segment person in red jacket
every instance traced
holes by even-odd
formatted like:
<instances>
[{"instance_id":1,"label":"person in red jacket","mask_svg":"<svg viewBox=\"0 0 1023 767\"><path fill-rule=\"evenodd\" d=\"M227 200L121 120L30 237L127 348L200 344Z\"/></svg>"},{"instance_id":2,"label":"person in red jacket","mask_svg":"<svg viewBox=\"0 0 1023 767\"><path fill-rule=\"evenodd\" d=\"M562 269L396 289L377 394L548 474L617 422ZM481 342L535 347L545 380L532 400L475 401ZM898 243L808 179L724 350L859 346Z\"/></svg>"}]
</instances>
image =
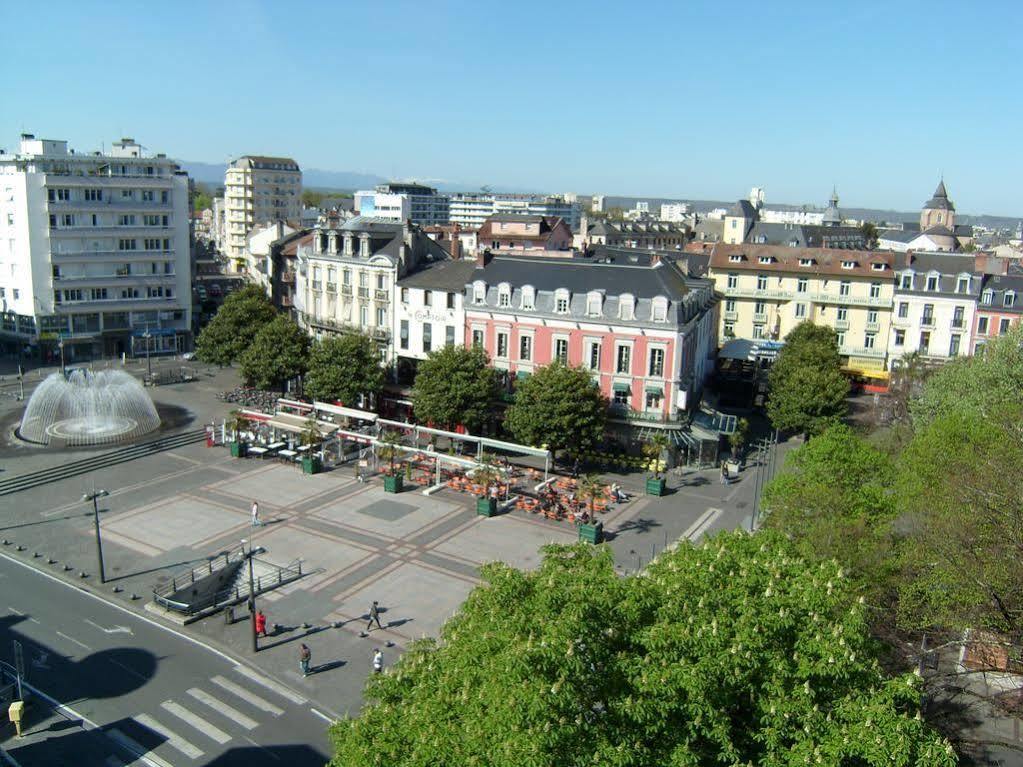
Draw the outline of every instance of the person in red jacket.
<instances>
[{"instance_id":1,"label":"person in red jacket","mask_svg":"<svg viewBox=\"0 0 1023 767\"><path fill-rule=\"evenodd\" d=\"M266 616L260 609L255 616L255 627L257 636L266 637Z\"/></svg>"}]
</instances>

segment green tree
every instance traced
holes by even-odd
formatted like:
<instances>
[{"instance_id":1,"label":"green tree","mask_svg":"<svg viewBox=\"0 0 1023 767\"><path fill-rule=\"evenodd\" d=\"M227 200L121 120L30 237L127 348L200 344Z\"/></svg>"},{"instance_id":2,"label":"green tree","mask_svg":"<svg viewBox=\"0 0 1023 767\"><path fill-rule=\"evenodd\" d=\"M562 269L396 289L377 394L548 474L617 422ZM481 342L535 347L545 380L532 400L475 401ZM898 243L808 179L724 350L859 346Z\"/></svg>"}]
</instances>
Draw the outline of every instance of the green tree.
<instances>
[{"instance_id":1,"label":"green tree","mask_svg":"<svg viewBox=\"0 0 1023 767\"><path fill-rule=\"evenodd\" d=\"M193 199L193 209L198 212L212 208L213 200L209 194L204 192L197 192Z\"/></svg>"},{"instance_id":2,"label":"green tree","mask_svg":"<svg viewBox=\"0 0 1023 767\"><path fill-rule=\"evenodd\" d=\"M810 437L839 422L847 412L848 381L842 373L836 333L828 327L803 322L790 332L769 374L770 390L767 406L767 413L774 427L783 431L801 433L805 436Z\"/></svg>"},{"instance_id":3,"label":"green tree","mask_svg":"<svg viewBox=\"0 0 1023 767\"><path fill-rule=\"evenodd\" d=\"M310 340L305 331L287 317L279 316L259 329L250 347L242 355L240 361L241 373L248 383L262 389L283 389L284 384L289 380L303 374L307 368Z\"/></svg>"},{"instance_id":4,"label":"green tree","mask_svg":"<svg viewBox=\"0 0 1023 767\"><path fill-rule=\"evenodd\" d=\"M301 201L304 206L309 207L318 208L323 200L327 196L325 193L308 189L302 190Z\"/></svg>"},{"instance_id":5,"label":"green tree","mask_svg":"<svg viewBox=\"0 0 1023 767\"><path fill-rule=\"evenodd\" d=\"M923 387L922 394L910 404L910 412L915 428L922 428L941 414L953 411L972 412L982 416L997 412L1006 402L1023 402L1023 324L1016 324L1007 334L991 340L982 348L982 352L970 357L961 357L949 362L930 376Z\"/></svg>"},{"instance_id":6,"label":"green tree","mask_svg":"<svg viewBox=\"0 0 1023 767\"><path fill-rule=\"evenodd\" d=\"M1023 640L1023 580L1020 576L1020 563L1023 559L1023 501L1020 494L1019 473L1023 463L1023 408L1018 400L1004 403L999 411L983 414L975 410L952 410L939 416L918 432L901 457L898 497L906 518L903 526L907 539L902 558L906 569L899 605L901 623L908 628L988 628L1010 636L1016 642Z\"/></svg>"},{"instance_id":7,"label":"green tree","mask_svg":"<svg viewBox=\"0 0 1023 767\"><path fill-rule=\"evenodd\" d=\"M229 295L211 321L201 332L196 342L196 355L201 361L222 366L229 365L238 359L245 350L249 348L260 329L278 315L263 290L256 286L249 285Z\"/></svg>"},{"instance_id":8,"label":"green tree","mask_svg":"<svg viewBox=\"0 0 1023 767\"><path fill-rule=\"evenodd\" d=\"M736 423L735 430L729 435L728 439L730 446L733 460L739 460L748 440L750 426L749 421L745 418L739 418Z\"/></svg>"},{"instance_id":9,"label":"green tree","mask_svg":"<svg viewBox=\"0 0 1023 767\"><path fill-rule=\"evenodd\" d=\"M608 547L550 546L539 569L527 573L496 563L481 568L482 583L442 630L440 638L415 641L390 672L370 677L366 689L368 704L357 718L345 718L330 728L336 751L331 765L376 764L409 767L483 765L494 767L709 765L830 765L948 767L956 763L951 747L919 720L920 697L915 676L888 678L879 667L862 605L837 564L808 564L782 536L768 532L757 535L722 534L695 548L687 543L661 555L644 576L618 577Z\"/></svg>"},{"instance_id":10,"label":"green tree","mask_svg":"<svg viewBox=\"0 0 1023 767\"><path fill-rule=\"evenodd\" d=\"M879 236L878 227L872 222L866 221L861 225L860 229L864 237L868 249L872 249L876 247L878 243Z\"/></svg>"},{"instance_id":11,"label":"green tree","mask_svg":"<svg viewBox=\"0 0 1023 767\"><path fill-rule=\"evenodd\" d=\"M857 578L873 587L883 590L889 582L890 524L897 512L893 490L895 483L895 467L889 456L871 446L846 426L838 425L826 430L788 455L784 468L765 488L762 501L766 527L779 530L796 542L806 556L828 560L836 560L850 569Z\"/></svg>"},{"instance_id":12,"label":"green tree","mask_svg":"<svg viewBox=\"0 0 1023 767\"><path fill-rule=\"evenodd\" d=\"M368 399L375 398L382 389L386 376L375 344L371 338L357 334L344 334L327 338L313 345L310 352L308 370L304 380L304 391L310 397L316 400L331 402L339 401L352 406L358 406Z\"/></svg>"},{"instance_id":13,"label":"green tree","mask_svg":"<svg viewBox=\"0 0 1023 767\"><path fill-rule=\"evenodd\" d=\"M519 442L535 446L545 445L553 452L570 446L582 450L596 448L602 441L606 424L608 403L587 371L557 362L538 369L532 376L517 382L514 404L507 409L504 424Z\"/></svg>"},{"instance_id":14,"label":"green tree","mask_svg":"<svg viewBox=\"0 0 1023 767\"><path fill-rule=\"evenodd\" d=\"M489 367L486 353L480 348L446 346L430 353L419 365L413 388L414 414L421 421L449 428L461 424L474 433L491 418L494 405L499 395L499 385L496 372Z\"/></svg>"}]
</instances>

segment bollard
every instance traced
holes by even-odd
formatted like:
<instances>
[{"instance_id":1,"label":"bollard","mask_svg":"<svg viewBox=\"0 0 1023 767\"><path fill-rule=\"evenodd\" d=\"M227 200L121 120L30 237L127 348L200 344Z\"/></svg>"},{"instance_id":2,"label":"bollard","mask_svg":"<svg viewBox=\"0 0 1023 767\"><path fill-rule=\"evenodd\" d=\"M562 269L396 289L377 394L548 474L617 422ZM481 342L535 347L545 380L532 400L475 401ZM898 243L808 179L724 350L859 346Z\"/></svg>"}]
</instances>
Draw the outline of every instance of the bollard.
<instances>
[{"instance_id":1,"label":"bollard","mask_svg":"<svg viewBox=\"0 0 1023 767\"><path fill-rule=\"evenodd\" d=\"M130 596L131 601L132 600L136 600L139 599L138 595L134 593L133 592Z\"/></svg>"},{"instance_id":2,"label":"bollard","mask_svg":"<svg viewBox=\"0 0 1023 767\"><path fill-rule=\"evenodd\" d=\"M123 588L119 586L115 586L113 589L114 594L115 593L121 593L123 590Z\"/></svg>"},{"instance_id":3,"label":"bollard","mask_svg":"<svg viewBox=\"0 0 1023 767\"><path fill-rule=\"evenodd\" d=\"M80 578L84 578L88 577L88 574L84 571L80 571L78 574Z\"/></svg>"},{"instance_id":4,"label":"bollard","mask_svg":"<svg viewBox=\"0 0 1023 767\"><path fill-rule=\"evenodd\" d=\"M66 564L62 567L65 572L69 571L73 569L71 565Z\"/></svg>"}]
</instances>

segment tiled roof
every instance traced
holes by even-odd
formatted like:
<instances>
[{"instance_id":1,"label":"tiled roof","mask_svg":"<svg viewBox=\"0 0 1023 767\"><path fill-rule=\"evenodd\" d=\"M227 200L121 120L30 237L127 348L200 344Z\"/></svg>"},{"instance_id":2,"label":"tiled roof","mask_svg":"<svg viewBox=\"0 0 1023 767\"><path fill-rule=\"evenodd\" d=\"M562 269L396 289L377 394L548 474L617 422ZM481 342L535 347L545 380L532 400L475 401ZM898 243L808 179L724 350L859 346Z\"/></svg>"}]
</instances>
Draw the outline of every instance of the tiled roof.
<instances>
[{"instance_id":1,"label":"tiled roof","mask_svg":"<svg viewBox=\"0 0 1023 767\"><path fill-rule=\"evenodd\" d=\"M476 262L472 260L449 260L430 263L398 281L398 287L418 288L461 293L467 283L471 282L476 269Z\"/></svg>"},{"instance_id":2,"label":"tiled roof","mask_svg":"<svg viewBox=\"0 0 1023 767\"><path fill-rule=\"evenodd\" d=\"M891 276L894 254L890 252L823 248L797 248L768 245L715 243L710 258L710 268L720 271L767 271L843 275L883 278ZM875 263L885 264L885 269L876 270L871 266ZM807 259L812 261L810 266L800 266L800 261ZM852 261L855 265L850 268L844 268L841 263ZM760 258L770 258L769 263L760 263ZM741 257L739 262L730 261L730 257Z\"/></svg>"}]
</instances>

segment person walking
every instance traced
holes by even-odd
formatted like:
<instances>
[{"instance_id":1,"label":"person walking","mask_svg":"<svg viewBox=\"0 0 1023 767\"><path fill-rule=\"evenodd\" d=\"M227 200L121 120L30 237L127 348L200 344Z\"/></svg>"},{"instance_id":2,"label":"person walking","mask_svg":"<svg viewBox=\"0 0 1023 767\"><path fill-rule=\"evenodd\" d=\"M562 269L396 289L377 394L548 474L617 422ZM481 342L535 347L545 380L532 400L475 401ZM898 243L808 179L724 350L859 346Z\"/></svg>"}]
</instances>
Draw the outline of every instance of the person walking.
<instances>
[{"instance_id":1,"label":"person walking","mask_svg":"<svg viewBox=\"0 0 1023 767\"><path fill-rule=\"evenodd\" d=\"M255 616L255 627L257 636L267 637L266 628L266 616L260 609Z\"/></svg>"},{"instance_id":2,"label":"person walking","mask_svg":"<svg viewBox=\"0 0 1023 767\"><path fill-rule=\"evenodd\" d=\"M721 474L720 478L721 484L727 484L728 482L729 476L727 464L724 460L721 463Z\"/></svg>"},{"instance_id":3,"label":"person walking","mask_svg":"<svg viewBox=\"0 0 1023 767\"><path fill-rule=\"evenodd\" d=\"M373 669L374 673L381 673L383 668L383 657L382 652L378 647L374 653L372 661Z\"/></svg>"},{"instance_id":4,"label":"person walking","mask_svg":"<svg viewBox=\"0 0 1023 767\"><path fill-rule=\"evenodd\" d=\"M251 524L253 527L260 526L258 502L254 500L251 507Z\"/></svg>"},{"instance_id":5,"label":"person walking","mask_svg":"<svg viewBox=\"0 0 1023 767\"><path fill-rule=\"evenodd\" d=\"M369 614L369 618L366 629L370 630L375 620L378 628L383 629L379 617L379 609L377 601L373 601Z\"/></svg>"},{"instance_id":6,"label":"person walking","mask_svg":"<svg viewBox=\"0 0 1023 767\"><path fill-rule=\"evenodd\" d=\"M304 677L308 676L310 670L311 652L310 648L306 644L302 643L300 649L300 667Z\"/></svg>"}]
</instances>

